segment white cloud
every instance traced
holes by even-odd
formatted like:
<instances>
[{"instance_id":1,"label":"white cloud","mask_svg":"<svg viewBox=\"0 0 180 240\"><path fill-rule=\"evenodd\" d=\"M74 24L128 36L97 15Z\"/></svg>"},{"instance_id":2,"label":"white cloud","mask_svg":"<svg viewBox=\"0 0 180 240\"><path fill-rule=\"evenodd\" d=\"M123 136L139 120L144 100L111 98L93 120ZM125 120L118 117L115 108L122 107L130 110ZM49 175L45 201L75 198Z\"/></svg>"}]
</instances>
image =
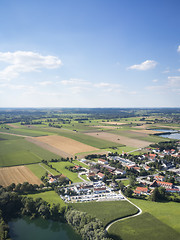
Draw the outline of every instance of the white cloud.
<instances>
[{"instance_id":1,"label":"white cloud","mask_svg":"<svg viewBox=\"0 0 180 240\"><path fill-rule=\"evenodd\" d=\"M148 70L154 68L157 64L157 62L153 60L147 60L145 61L140 64L133 65L127 68L130 69L140 70L143 71Z\"/></svg>"},{"instance_id":2,"label":"white cloud","mask_svg":"<svg viewBox=\"0 0 180 240\"><path fill-rule=\"evenodd\" d=\"M15 52L0 52L0 62L3 62L7 64L10 64L1 71L0 72L0 79L9 80L18 77L20 73L28 72L32 72L39 71L44 68L47 69L54 69L60 67L62 64L61 60L57 57L48 55L49 56L44 56L38 53L29 51L17 51Z\"/></svg>"},{"instance_id":3,"label":"white cloud","mask_svg":"<svg viewBox=\"0 0 180 240\"><path fill-rule=\"evenodd\" d=\"M168 79L168 85L173 87L180 86L180 76L169 76Z\"/></svg>"},{"instance_id":4,"label":"white cloud","mask_svg":"<svg viewBox=\"0 0 180 240\"><path fill-rule=\"evenodd\" d=\"M180 44L177 49L177 52L180 52Z\"/></svg>"},{"instance_id":5,"label":"white cloud","mask_svg":"<svg viewBox=\"0 0 180 240\"><path fill-rule=\"evenodd\" d=\"M69 80L63 80L60 82L64 85L86 85L91 83L87 81L86 80L74 78L70 78Z\"/></svg>"},{"instance_id":6,"label":"white cloud","mask_svg":"<svg viewBox=\"0 0 180 240\"><path fill-rule=\"evenodd\" d=\"M37 85L44 86L50 85L54 83L50 81L44 81L42 82L38 82Z\"/></svg>"},{"instance_id":7,"label":"white cloud","mask_svg":"<svg viewBox=\"0 0 180 240\"><path fill-rule=\"evenodd\" d=\"M155 82L159 82L158 81L157 79L155 79L151 81Z\"/></svg>"},{"instance_id":8,"label":"white cloud","mask_svg":"<svg viewBox=\"0 0 180 240\"><path fill-rule=\"evenodd\" d=\"M102 82L100 83L94 84L95 87L99 88L106 87L110 87L112 85L110 83Z\"/></svg>"}]
</instances>

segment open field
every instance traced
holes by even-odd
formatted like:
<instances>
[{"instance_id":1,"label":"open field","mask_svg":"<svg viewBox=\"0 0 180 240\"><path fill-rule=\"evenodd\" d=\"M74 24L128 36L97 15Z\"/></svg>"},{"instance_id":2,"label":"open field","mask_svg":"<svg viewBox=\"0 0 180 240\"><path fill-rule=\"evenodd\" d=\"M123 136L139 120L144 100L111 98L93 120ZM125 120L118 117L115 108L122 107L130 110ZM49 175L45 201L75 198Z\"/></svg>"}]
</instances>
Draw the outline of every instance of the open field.
<instances>
[{"instance_id":1,"label":"open field","mask_svg":"<svg viewBox=\"0 0 180 240\"><path fill-rule=\"evenodd\" d=\"M51 136L39 137L38 136L35 140L49 145L56 149L71 155L73 156L75 154L81 152L94 151L99 150L99 149L82 143L66 137L54 135Z\"/></svg>"},{"instance_id":2,"label":"open field","mask_svg":"<svg viewBox=\"0 0 180 240\"><path fill-rule=\"evenodd\" d=\"M130 202L124 201L109 201L107 202L94 202L82 203L78 203L68 204L70 205L74 208L80 211L89 213L91 215L101 220L104 226L105 226L110 222L116 219L127 216L132 215L138 212L138 209L134 206L129 203Z\"/></svg>"},{"instance_id":3,"label":"open field","mask_svg":"<svg viewBox=\"0 0 180 240\"><path fill-rule=\"evenodd\" d=\"M114 142L121 144L127 145L128 146L140 148L138 147L145 147L152 143L151 142L141 141L143 140L134 139L123 136L119 136L116 134L109 133L103 132L96 132L92 133L85 133L88 135L102 139Z\"/></svg>"},{"instance_id":4,"label":"open field","mask_svg":"<svg viewBox=\"0 0 180 240\"><path fill-rule=\"evenodd\" d=\"M64 175L70 179L71 181L76 182L82 182L82 180L78 178L78 173L76 173L72 172L65 168L67 166L73 166L75 165L69 162L62 162L52 163L54 162L51 163L53 167L54 167L58 170Z\"/></svg>"},{"instance_id":5,"label":"open field","mask_svg":"<svg viewBox=\"0 0 180 240\"><path fill-rule=\"evenodd\" d=\"M8 135L4 134L0 134L0 140L1 138L0 145L0 167L13 166L28 164L33 163L41 162L42 159L46 160L50 160L53 158L58 158L59 156L40 148L34 144L27 141L26 140L26 139L15 136Z\"/></svg>"},{"instance_id":6,"label":"open field","mask_svg":"<svg viewBox=\"0 0 180 240\"><path fill-rule=\"evenodd\" d=\"M46 132L44 128L44 131L39 131L38 129L32 128L34 129L30 128L10 128L9 130L2 128L0 128L0 132L10 133L17 134L23 136L33 136L31 137L44 136L50 135L53 133L47 132Z\"/></svg>"},{"instance_id":7,"label":"open field","mask_svg":"<svg viewBox=\"0 0 180 240\"><path fill-rule=\"evenodd\" d=\"M129 199L143 210L143 212L147 212L149 213L161 221L180 233L180 216L179 211L180 207L180 203L172 202L154 202L136 199Z\"/></svg>"},{"instance_id":8,"label":"open field","mask_svg":"<svg viewBox=\"0 0 180 240\"><path fill-rule=\"evenodd\" d=\"M46 165L42 163L39 164L39 163L35 164L26 165L27 169L28 167L40 180L42 176L45 175L46 171L49 172L50 172L54 175L58 175L59 173L53 169L52 169Z\"/></svg>"},{"instance_id":9,"label":"open field","mask_svg":"<svg viewBox=\"0 0 180 240\"><path fill-rule=\"evenodd\" d=\"M68 129L67 130L61 129L47 128L46 131L50 131L51 133L58 134L58 135L66 137L91 146L97 148L104 149L109 147L113 147L122 146L122 144L117 143L110 141L105 140L96 138L97 137L89 136L87 135L79 132L75 132Z\"/></svg>"},{"instance_id":10,"label":"open field","mask_svg":"<svg viewBox=\"0 0 180 240\"><path fill-rule=\"evenodd\" d=\"M102 122L103 124L116 125L123 125L128 123L121 123L123 122L119 123L121 122L112 121L110 122Z\"/></svg>"},{"instance_id":11,"label":"open field","mask_svg":"<svg viewBox=\"0 0 180 240\"><path fill-rule=\"evenodd\" d=\"M52 205L53 203L56 204L60 204L60 207L62 207L66 206L66 204L55 191L48 191L44 192L35 194L28 194L23 196L32 197L34 199L38 198L42 198L45 202L46 201Z\"/></svg>"},{"instance_id":12,"label":"open field","mask_svg":"<svg viewBox=\"0 0 180 240\"><path fill-rule=\"evenodd\" d=\"M32 184L40 184L42 183L29 169L24 166L20 166L16 167L12 167L4 168L0 168L0 185L5 186L5 187L13 183L17 184L19 183L28 182Z\"/></svg>"},{"instance_id":13,"label":"open field","mask_svg":"<svg viewBox=\"0 0 180 240\"><path fill-rule=\"evenodd\" d=\"M173 229L167 225L163 223L149 213L144 213L141 215L133 218L118 222L112 225L109 229L108 233L111 234L117 237L114 239L125 240L155 240L176 240L180 239L180 234Z\"/></svg>"}]
</instances>

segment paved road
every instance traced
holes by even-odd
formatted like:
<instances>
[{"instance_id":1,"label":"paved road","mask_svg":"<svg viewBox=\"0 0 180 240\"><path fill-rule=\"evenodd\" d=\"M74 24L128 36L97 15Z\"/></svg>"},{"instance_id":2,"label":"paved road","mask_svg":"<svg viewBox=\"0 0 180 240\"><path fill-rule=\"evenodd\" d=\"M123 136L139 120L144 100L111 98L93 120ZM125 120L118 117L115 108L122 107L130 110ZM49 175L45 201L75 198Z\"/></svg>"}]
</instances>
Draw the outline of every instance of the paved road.
<instances>
[{"instance_id":1,"label":"paved road","mask_svg":"<svg viewBox=\"0 0 180 240\"><path fill-rule=\"evenodd\" d=\"M142 212L142 210L136 205L126 198L122 193L122 192L120 193L124 196L125 200L126 200L131 204L135 206L137 209L138 207L139 212L138 210L138 213L127 217L116 219L118 220L115 220L107 225L105 229L107 232L111 226L115 223L119 221L121 221L135 217L141 214Z\"/></svg>"}]
</instances>

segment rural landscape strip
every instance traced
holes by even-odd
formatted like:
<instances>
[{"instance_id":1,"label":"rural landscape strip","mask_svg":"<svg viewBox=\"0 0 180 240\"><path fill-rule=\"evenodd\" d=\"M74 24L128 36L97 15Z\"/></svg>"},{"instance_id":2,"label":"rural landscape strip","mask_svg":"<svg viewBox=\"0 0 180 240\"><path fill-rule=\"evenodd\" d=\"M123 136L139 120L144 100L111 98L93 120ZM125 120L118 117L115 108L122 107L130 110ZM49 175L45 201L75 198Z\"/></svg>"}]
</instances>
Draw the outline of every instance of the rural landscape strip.
<instances>
[{"instance_id":1,"label":"rural landscape strip","mask_svg":"<svg viewBox=\"0 0 180 240\"><path fill-rule=\"evenodd\" d=\"M122 191L121 193L125 199L127 201L138 209L138 213L136 213L136 214L125 217L122 217L113 221L112 221L106 225L105 229L108 233L109 228L114 224L117 222L132 218L140 215L142 212L141 208L136 205L133 203L122 194Z\"/></svg>"}]
</instances>

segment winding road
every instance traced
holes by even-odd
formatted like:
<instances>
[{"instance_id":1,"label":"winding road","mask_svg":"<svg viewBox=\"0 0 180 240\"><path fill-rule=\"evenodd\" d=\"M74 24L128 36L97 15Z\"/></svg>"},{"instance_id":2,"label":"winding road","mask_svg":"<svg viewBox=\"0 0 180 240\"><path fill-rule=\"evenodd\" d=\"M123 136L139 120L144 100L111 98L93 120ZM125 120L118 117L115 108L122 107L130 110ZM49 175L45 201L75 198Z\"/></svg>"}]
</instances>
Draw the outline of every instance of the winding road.
<instances>
[{"instance_id":1,"label":"winding road","mask_svg":"<svg viewBox=\"0 0 180 240\"><path fill-rule=\"evenodd\" d=\"M125 197L122 193L122 192L120 193L124 196L125 200L126 200L131 204L133 205L139 210L138 213L135 214L130 216L124 217L122 217L113 221L107 225L106 226L105 230L108 232L109 228L115 223L119 221L121 221L135 217L141 214L142 212L141 208L140 208Z\"/></svg>"}]
</instances>

